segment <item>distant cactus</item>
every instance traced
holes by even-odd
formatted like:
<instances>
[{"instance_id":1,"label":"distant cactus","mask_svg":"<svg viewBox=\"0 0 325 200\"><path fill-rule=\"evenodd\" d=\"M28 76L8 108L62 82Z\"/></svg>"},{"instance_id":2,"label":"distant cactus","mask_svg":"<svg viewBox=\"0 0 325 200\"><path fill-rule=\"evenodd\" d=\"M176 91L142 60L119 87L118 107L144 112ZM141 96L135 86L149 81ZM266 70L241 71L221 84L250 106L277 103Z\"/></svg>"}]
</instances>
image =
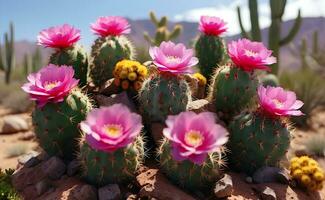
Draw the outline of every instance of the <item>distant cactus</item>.
<instances>
[{"instance_id":1,"label":"distant cactus","mask_svg":"<svg viewBox=\"0 0 325 200\"><path fill-rule=\"evenodd\" d=\"M40 48L37 47L34 52L32 56L31 61L32 72L35 72L39 70L42 66L42 56Z\"/></svg>"},{"instance_id":2,"label":"distant cactus","mask_svg":"<svg viewBox=\"0 0 325 200\"><path fill-rule=\"evenodd\" d=\"M175 26L172 31L169 31L168 28L168 20L166 16L163 16L159 21L154 13L155 12L150 12L150 18L152 22L156 27L156 32L154 38L151 38L147 32L144 33L144 38L152 45L159 46L163 41L167 41L175 39L181 34L182 30L182 26L180 25L175 25Z\"/></svg>"},{"instance_id":3,"label":"distant cactus","mask_svg":"<svg viewBox=\"0 0 325 200\"><path fill-rule=\"evenodd\" d=\"M26 55L25 53L23 61L24 75L27 77L30 71L29 57L27 53Z\"/></svg>"},{"instance_id":4,"label":"distant cactus","mask_svg":"<svg viewBox=\"0 0 325 200\"><path fill-rule=\"evenodd\" d=\"M278 74L279 62L280 58L279 57L279 51L280 47L285 45L291 42L294 38L298 32L300 28L302 19L301 18L300 10L299 10L293 26L285 38L281 38L281 29L282 17L283 17L287 1L285 0L270 0L271 18L271 24L269 28L269 34L268 47L273 51L273 55L278 58L278 62L273 64L272 69L273 74ZM257 0L248 0L249 6L251 24L252 30L248 34L243 25L241 17L241 11L239 6L237 9L239 22L243 37L251 39L255 41L262 41L261 30L259 25L258 2Z\"/></svg>"},{"instance_id":5,"label":"distant cactus","mask_svg":"<svg viewBox=\"0 0 325 200\"><path fill-rule=\"evenodd\" d=\"M14 63L14 27L13 23L10 23L9 34L7 33L5 33L4 38L5 38L4 49L6 51L2 52L2 48L0 43L0 70L4 71L5 73L5 83L8 84L10 83L11 74L13 69L12 70ZM3 60L2 55L3 57L2 53L4 54L5 60Z\"/></svg>"}]
</instances>

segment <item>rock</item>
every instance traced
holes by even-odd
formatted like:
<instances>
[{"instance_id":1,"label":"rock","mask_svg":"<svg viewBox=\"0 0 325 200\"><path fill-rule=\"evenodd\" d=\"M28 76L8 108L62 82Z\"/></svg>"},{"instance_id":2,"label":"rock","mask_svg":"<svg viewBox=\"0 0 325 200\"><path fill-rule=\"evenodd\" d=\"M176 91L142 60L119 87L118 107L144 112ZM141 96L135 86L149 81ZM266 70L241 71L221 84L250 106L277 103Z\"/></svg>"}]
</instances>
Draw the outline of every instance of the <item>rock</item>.
<instances>
[{"instance_id":1,"label":"rock","mask_svg":"<svg viewBox=\"0 0 325 200\"><path fill-rule=\"evenodd\" d=\"M72 176L76 174L79 170L80 166L80 164L78 160L75 159L73 160L68 164L67 169L67 174L68 176Z\"/></svg>"},{"instance_id":2,"label":"rock","mask_svg":"<svg viewBox=\"0 0 325 200\"><path fill-rule=\"evenodd\" d=\"M285 169L281 169L276 175L276 178L277 182L284 184L289 184L290 180L290 174L289 170Z\"/></svg>"},{"instance_id":3,"label":"rock","mask_svg":"<svg viewBox=\"0 0 325 200\"><path fill-rule=\"evenodd\" d=\"M32 158L35 157L36 157L41 153L34 151L30 151L29 153L22 155L18 157L18 163L21 165L23 165Z\"/></svg>"},{"instance_id":4,"label":"rock","mask_svg":"<svg viewBox=\"0 0 325 200\"><path fill-rule=\"evenodd\" d=\"M121 193L119 186L116 184L111 184L107 185L98 189L98 196L99 200L116 200L120 199Z\"/></svg>"},{"instance_id":5,"label":"rock","mask_svg":"<svg viewBox=\"0 0 325 200\"><path fill-rule=\"evenodd\" d=\"M214 192L217 198L224 198L230 196L232 196L231 195L233 191L233 184L231 176L227 174L225 174L224 177L217 182L215 187Z\"/></svg>"},{"instance_id":6,"label":"rock","mask_svg":"<svg viewBox=\"0 0 325 200\"><path fill-rule=\"evenodd\" d=\"M148 197L160 199L177 200L194 200L196 199L187 194L169 182L158 170L159 169L150 169L138 175L136 178L138 184L141 188L139 193L140 197Z\"/></svg>"},{"instance_id":7,"label":"rock","mask_svg":"<svg viewBox=\"0 0 325 200\"><path fill-rule=\"evenodd\" d=\"M24 166L28 168L33 167L35 166L41 162L42 161L37 158L39 157L31 157L25 164Z\"/></svg>"},{"instance_id":8,"label":"rock","mask_svg":"<svg viewBox=\"0 0 325 200\"><path fill-rule=\"evenodd\" d=\"M277 198L275 191L269 187L266 186L261 192L260 190L260 196L262 200L276 200Z\"/></svg>"},{"instance_id":9,"label":"rock","mask_svg":"<svg viewBox=\"0 0 325 200\"><path fill-rule=\"evenodd\" d=\"M163 133L162 132L165 127L165 124L160 123L156 122L158 123L152 123L151 126L151 134L156 144L160 144L159 143L163 137Z\"/></svg>"},{"instance_id":10,"label":"rock","mask_svg":"<svg viewBox=\"0 0 325 200\"><path fill-rule=\"evenodd\" d=\"M6 116L1 119L0 120L0 134L10 134L22 131L27 131L29 128L29 126L26 120L19 115L8 115L10 116Z\"/></svg>"},{"instance_id":11,"label":"rock","mask_svg":"<svg viewBox=\"0 0 325 200\"><path fill-rule=\"evenodd\" d=\"M93 200L97 199L97 191L93 186L89 185L83 185L73 189L70 193L68 197L70 197L67 199L84 200Z\"/></svg>"},{"instance_id":12,"label":"rock","mask_svg":"<svg viewBox=\"0 0 325 200\"><path fill-rule=\"evenodd\" d=\"M246 183L250 183L248 184L253 183L253 181L252 177L248 176L245 178Z\"/></svg>"},{"instance_id":13,"label":"rock","mask_svg":"<svg viewBox=\"0 0 325 200\"><path fill-rule=\"evenodd\" d=\"M277 176L281 171L281 169L276 167L272 167L266 166L259 169L254 173L252 177L254 182L257 183L261 183L276 182L277 180Z\"/></svg>"},{"instance_id":14,"label":"rock","mask_svg":"<svg viewBox=\"0 0 325 200\"><path fill-rule=\"evenodd\" d=\"M51 183L46 179L44 180L43 180L37 183L35 186L38 197L39 196L46 192L47 191L51 188Z\"/></svg>"},{"instance_id":15,"label":"rock","mask_svg":"<svg viewBox=\"0 0 325 200\"><path fill-rule=\"evenodd\" d=\"M121 103L127 106L131 111L136 112L136 108L134 104L131 99L130 99L125 91L118 94L114 94L109 97L104 95L96 95L95 98L97 102L100 106L110 106L117 103Z\"/></svg>"},{"instance_id":16,"label":"rock","mask_svg":"<svg viewBox=\"0 0 325 200\"><path fill-rule=\"evenodd\" d=\"M53 157L46 161L42 166L43 171L46 173L49 178L54 179L52 180L58 179L65 173L66 167L66 166L63 161L59 158L55 156L53 156Z\"/></svg>"},{"instance_id":17,"label":"rock","mask_svg":"<svg viewBox=\"0 0 325 200\"><path fill-rule=\"evenodd\" d=\"M133 194L129 194L125 196L127 197L124 199L129 200L137 200L137 195Z\"/></svg>"},{"instance_id":18,"label":"rock","mask_svg":"<svg viewBox=\"0 0 325 200\"><path fill-rule=\"evenodd\" d=\"M191 101L188 105L188 110L199 113L199 112L206 111L207 111L209 103L209 101L205 99L198 99L200 100Z\"/></svg>"},{"instance_id":19,"label":"rock","mask_svg":"<svg viewBox=\"0 0 325 200\"><path fill-rule=\"evenodd\" d=\"M36 137L34 132L30 131L23 133L19 138L19 140L21 140L25 141L34 139Z\"/></svg>"}]
</instances>

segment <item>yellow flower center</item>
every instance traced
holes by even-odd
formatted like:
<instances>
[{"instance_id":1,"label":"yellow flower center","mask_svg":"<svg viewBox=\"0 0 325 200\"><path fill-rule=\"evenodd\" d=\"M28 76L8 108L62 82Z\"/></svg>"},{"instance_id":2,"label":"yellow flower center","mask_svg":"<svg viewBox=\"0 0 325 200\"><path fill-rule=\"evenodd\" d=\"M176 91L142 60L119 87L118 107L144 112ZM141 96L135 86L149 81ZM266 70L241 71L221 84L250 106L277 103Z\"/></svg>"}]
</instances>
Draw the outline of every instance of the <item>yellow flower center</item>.
<instances>
[{"instance_id":1,"label":"yellow flower center","mask_svg":"<svg viewBox=\"0 0 325 200\"><path fill-rule=\"evenodd\" d=\"M195 147L200 146L203 142L204 137L202 135L200 132L191 130L192 131L187 132L185 135L185 142L189 145Z\"/></svg>"},{"instance_id":2,"label":"yellow flower center","mask_svg":"<svg viewBox=\"0 0 325 200\"><path fill-rule=\"evenodd\" d=\"M283 103L276 99L274 99L272 100L274 104L275 104L277 108L282 108L283 107Z\"/></svg>"},{"instance_id":3,"label":"yellow flower center","mask_svg":"<svg viewBox=\"0 0 325 200\"><path fill-rule=\"evenodd\" d=\"M245 54L248 56L255 57L258 53L251 50L245 50Z\"/></svg>"},{"instance_id":4,"label":"yellow flower center","mask_svg":"<svg viewBox=\"0 0 325 200\"><path fill-rule=\"evenodd\" d=\"M122 132L122 127L120 125L112 124L107 124L109 125L105 125L103 128L104 131L109 137L114 138L119 138L117 137L121 136Z\"/></svg>"},{"instance_id":5,"label":"yellow flower center","mask_svg":"<svg viewBox=\"0 0 325 200\"><path fill-rule=\"evenodd\" d=\"M50 82L45 82L45 86L43 87L47 90L50 90L57 86L59 83L59 81L48 81Z\"/></svg>"}]
</instances>

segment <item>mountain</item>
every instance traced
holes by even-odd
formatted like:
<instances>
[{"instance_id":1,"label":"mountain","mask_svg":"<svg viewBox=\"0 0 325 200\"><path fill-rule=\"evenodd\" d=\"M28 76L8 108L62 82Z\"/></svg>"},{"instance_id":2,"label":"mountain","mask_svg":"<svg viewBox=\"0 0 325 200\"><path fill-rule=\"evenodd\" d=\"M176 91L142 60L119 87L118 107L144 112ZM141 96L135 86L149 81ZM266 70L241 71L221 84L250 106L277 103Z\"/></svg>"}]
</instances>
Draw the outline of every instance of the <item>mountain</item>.
<instances>
[{"instance_id":1,"label":"mountain","mask_svg":"<svg viewBox=\"0 0 325 200\"><path fill-rule=\"evenodd\" d=\"M325 17L319 17L317 18L304 18L302 23L301 28L292 43L282 48L281 49L281 66L285 66L287 68L295 68L299 67L299 59L293 56L290 50L290 46L295 48L296 50L300 43L302 38L305 37L307 38L307 42L310 46L312 43L312 34L316 29L319 33L319 43L320 47L325 47L325 40L320 36L325 35ZM148 46L148 42L144 40L143 36L143 32L146 31L148 32L150 36L154 37L155 28L149 19L144 20L129 20L132 28L132 32L130 36L135 45L140 46ZM198 23L184 22L175 23L170 21L169 26L172 27L176 24L181 24L183 27L183 32L177 40L177 42L181 42L189 45L192 40L198 35L197 24ZM16 51L16 57L17 63L21 63L22 60L25 53L30 54L36 49L36 44L32 42L26 41L20 41L15 43ZM293 20L289 20L282 23L282 36L286 35L292 26L293 24ZM263 42L267 44L268 33L268 29L266 28L262 30L262 34ZM41 48L43 57L44 59L48 58L51 51L48 49ZM240 38L240 34L225 38L228 41Z\"/></svg>"}]
</instances>

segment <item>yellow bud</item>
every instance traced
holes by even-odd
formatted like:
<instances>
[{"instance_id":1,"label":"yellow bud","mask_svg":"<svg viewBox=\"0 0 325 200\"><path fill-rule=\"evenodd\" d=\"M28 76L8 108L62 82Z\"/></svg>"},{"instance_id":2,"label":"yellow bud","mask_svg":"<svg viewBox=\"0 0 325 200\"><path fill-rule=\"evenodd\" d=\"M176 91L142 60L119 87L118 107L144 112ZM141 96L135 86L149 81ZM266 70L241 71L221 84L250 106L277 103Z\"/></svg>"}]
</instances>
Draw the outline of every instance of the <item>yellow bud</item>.
<instances>
[{"instance_id":1,"label":"yellow bud","mask_svg":"<svg viewBox=\"0 0 325 200\"><path fill-rule=\"evenodd\" d=\"M317 190L317 184L313 181L309 183L308 188L311 190Z\"/></svg>"},{"instance_id":2,"label":"yellow bud","mask_svg":"<svg viewBox=\"0 0 325 200\"><path fill-rule=\"evenodd\" d=\"M124 90L127 90L129 87L129 81L127 80L123 80L121 84L121 85Z\"/></svg>"},{"instance_id":3,"label":"yellow bud","mask_svg":"<svg viewBox=\"0 0 325 200\"><path fill-rule=\"evenodd\" d=\"M116 86L120 86L120 79L116 78L114 79L114 83Z\"/></svg>"},{"instance_id":4,"label":"yellow bud","mask_svg":"<svg viewBox=\"0 0 325 200\"><path fill-rule=\"evenodd\" d=\"M139 81L135 81L133 85L134 89L137 91L141 89L142 85L143 84Z\"/></svg>"},{"instance_id":5,"label":"yellow bud","mask_svg":"<svg viewBox=\"0 0 325 200\"><path fill-rule=\"evenodd\" d=\"M306 166L302 167L302 169L303 173L307 174L312 173L312 171L310 167L309 166Z\"/></svg>"},{"instance_id":6,"label":"yellow bud","mask_svg":"<svg viewBox=\"0 0 325 200\"><path fill-rule=\"evenodd\" d=\"M200 73L196 73L192 76L198 80L198 84L201 86L205 86L207 82L206 78L201 74Z\"/></svg>"},{"instance_id":7,"label":"yellow bud","mask_svg":"<svg viewBox=\"0 0 325 200\"><path fill-rule=\"evenodd\" d=\"M299 157L301 158L299 159L302 166L307 166L309 162L310 158L307 156L301 156L303 157Z\"/></svg>"},{"instance_id":8,"label":"yellow bud","mask_svg":"<svg viewBox=\"0 0 325 200\"><path fill-rule=\"evenodd\" d=\"M128 79L131 81L133 81L137 79L137 74L134 72L132 72L128 74Z\"/></svg>"},{"instance_id":9,"label":"yellow bud","mask_svg":"<svg viewBox=\"0 0 325 200\"><path fill-rule=\"evenodd\" d=\"M316 181L323 181L324 179L324 174L318 171L316 171L313 175L313 176Z\"/></svg>"},{"instance_id":10,"label":"yellow bud","mask_svg":"<svg viewBox=\"0 0 325 200\"><path fill-rule=\"evenodd\" d=\"M293 162L292 164L291 162L290 169L293 170L300 168L300 164L296 162Z\"/></svg>"},{"instance_id":11,"label":"yellow bud","mask_svg":"<svg viewBox=\"0 0 325 200\"><path fill-rule=\"evenodd\" d=\"M298 157L294 157L290 160L291 164L292 164L292 163L300 161L299 160L299 158Z\"/></svg>"},{"instance_id":12,"label":"yellow bud","mask_svg":"<svg viewBox=\"0 0 325 200\"><path fill-rule=\"evenodd\" d=\"M144 77L147 76L148 70L147 72L147 68L141 65L142 66L139 66L138 70L137 68L137 73Z\"/></svg>"},{"instance_id":13,"label":"yellow bud","mask_svg":"<svg viewBox=\"0 0 325 200\"><path fill-rule=\"evenodd\" d=\"M323 185L321 181L320 183L317 183L316 190L322 190L323 189Z\"/></svg>"},{"instance_id":14,"label":"yellow bud","mask_svg":"<svg viewBox=\"0 0 325 200\"><path fill-rule=\"evenodd\" d=\"M303 174L301 177L301 179L300 179L303 184L306 185L310 184L311 182L311 178L307 175Z\"/></svg>"},{"instance_id":15,"label":"yellow bud","mask_svg":"<svg viewBox=\"0 0 325 200\"><path fill-rule=\"evenodd\" d=\"M301 169L297 169L293 171L292 176L295 178L300 178L303 174L303 173Z\"/></svg>"},{"instance_id":16,"label":"yellow bud","mask_svg":"<svg viewBox=\"0 0 325 200\"><path fill-rule=\"evenodd\" d=\"M124 70L122 71L121 71L119 75L120 79L126 79L128 75L128 72Z\"/></svg>"}]
</instances>

